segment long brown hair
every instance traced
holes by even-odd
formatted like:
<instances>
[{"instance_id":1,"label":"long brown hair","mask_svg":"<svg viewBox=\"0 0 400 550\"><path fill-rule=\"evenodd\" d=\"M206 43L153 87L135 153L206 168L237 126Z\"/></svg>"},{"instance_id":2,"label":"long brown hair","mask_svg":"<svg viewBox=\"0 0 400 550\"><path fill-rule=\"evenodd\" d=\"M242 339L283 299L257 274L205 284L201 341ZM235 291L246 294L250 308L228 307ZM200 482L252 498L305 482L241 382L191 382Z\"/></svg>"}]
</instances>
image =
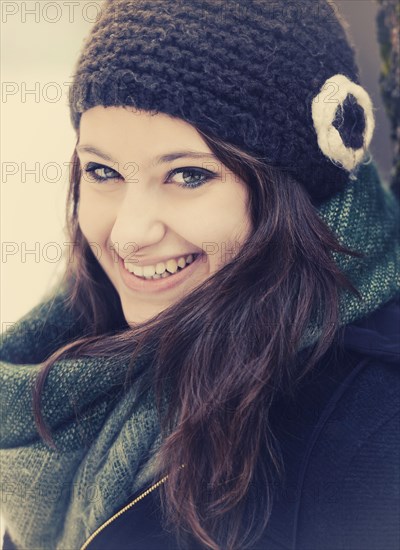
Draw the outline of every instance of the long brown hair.
<instances>
[{"instance_id":1,"label":"long brown hair","mask_svg":"<svg viewBox=\"0 0 400 550\"><path fill-rule=\"evenodd\" d=\"M62 347L46 360L36 382L33 405L38 432L49 445L55 445L41 415L41 393L48 371L57 358L83 354L96 357L120 354L132 356L131 367L143 346L150 345L155 352L150 381L154 386L163 440L158 456L163 469L159 477L168 474L168 481L160 486L160 497L166 525L174 527L179 543L188 535L212 550L248 548L260 537L270 518L275 487L284 479L283 460L269 415L271 406L277 395L293 395L297 385L331 346L339 325L339 296L342 288L361 296L333 261L332 252L361 257L360 253L342 247L330 229L319 216L315 205L299 183L288 174L210 135L197 130L221 162L244 180L249 190L249 212L253 230L237 255L187 296L140 326L129 327L124 319L118 296L81 232L77 218L81 172L78 158L74 150L67 203L67 227L70 239L75 245L74 259L67 267L63 281L69 289L69 303L82 316L88 329L83 337ZM320 338L299 361L298 346L307 326L317 316L322 321ZM162 403L166 380L175 389L169 398L167 413L162 414Z\"/></svg>"}]
</instances>

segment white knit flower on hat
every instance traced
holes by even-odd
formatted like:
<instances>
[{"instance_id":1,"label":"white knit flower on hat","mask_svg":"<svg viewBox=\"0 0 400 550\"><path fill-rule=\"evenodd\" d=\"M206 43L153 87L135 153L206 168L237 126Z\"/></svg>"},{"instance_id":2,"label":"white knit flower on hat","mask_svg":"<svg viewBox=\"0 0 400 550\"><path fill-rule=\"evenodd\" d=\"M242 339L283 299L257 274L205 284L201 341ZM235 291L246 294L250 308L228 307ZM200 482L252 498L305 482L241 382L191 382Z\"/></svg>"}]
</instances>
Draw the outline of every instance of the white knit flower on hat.
<instances>
[{"instance_id":1,"label":"white knit flower on hat","mask_svg":"<svg viewBox=\"0 0 400 550\"><path fill-rule=\"evenodd\" d=\"M351 81L345 75L337 74L327 79L312 102L312 117L317 136L319 147L326 157L345 168L346 170L351 171L361 162L371 141L375 125L372 102L364 88Z\"/></svg>"}]
</instances>

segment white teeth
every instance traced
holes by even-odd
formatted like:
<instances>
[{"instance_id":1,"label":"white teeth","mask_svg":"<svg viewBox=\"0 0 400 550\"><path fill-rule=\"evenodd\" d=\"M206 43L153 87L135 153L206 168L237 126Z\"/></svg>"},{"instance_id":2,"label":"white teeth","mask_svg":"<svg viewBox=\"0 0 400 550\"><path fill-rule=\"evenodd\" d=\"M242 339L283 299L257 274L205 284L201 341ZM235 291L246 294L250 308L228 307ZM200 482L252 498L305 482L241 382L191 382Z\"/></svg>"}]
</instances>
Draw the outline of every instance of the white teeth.
<instances>
[{"instance_id":1,"label":"white teeth","mask_svg":"<svg viewBox=\"0 0 400 550\"><path fill-rule=\"evenodd\" d=\"M138 266L134 264L131 272L132 272L137 276L143 276L143 267L139 266Z\"/></svg>"},{"instance_id":2,"label":"white teeth","mask_svg":"<svg viewBox=\"0 0 400 550\"><path fill-rule=\"evenodd\" d=\"M178 267L178 265L175 259L171 259L166 262L166 266L167 270L171 273L175 273L177 271Z\"/></svg>"},{"instance_id":3,"label":"white teeth","mask_svg":"<svg viewBox=\"0 0 400 550\"><path fill-rule=\"evenodd\" d=\"M155 265L143 266L139 266L135 263L124 263L126 269L130 272L139 277L143 277L147 279L158 278L168 276L177 272L178 267L182 269L188 264L192 263L194 259L193 253L185 257L179 257L178 260L170 259L166 262L160 262Z\"/></svg>"},{"instance_id":4,"label":"white teeth","mask_svg":"<svg viewBox=\"0 0 400 550\"><path fill-rule=\"evenodd\" d=\"M143 276L147 277L151 277L155 274L155 270L153 266L144 266L143 269Z\"/></svg>"},{"instance_id":5,"label":"white teeth","mask_svg":"<svg viewBox=\"0 0 400 550\"><path fill-rule=\"evenodd\" d=\"M133 273L133 264L128 263L124 263L125 268L130 272Z\"/></svg>"}]
</instances>

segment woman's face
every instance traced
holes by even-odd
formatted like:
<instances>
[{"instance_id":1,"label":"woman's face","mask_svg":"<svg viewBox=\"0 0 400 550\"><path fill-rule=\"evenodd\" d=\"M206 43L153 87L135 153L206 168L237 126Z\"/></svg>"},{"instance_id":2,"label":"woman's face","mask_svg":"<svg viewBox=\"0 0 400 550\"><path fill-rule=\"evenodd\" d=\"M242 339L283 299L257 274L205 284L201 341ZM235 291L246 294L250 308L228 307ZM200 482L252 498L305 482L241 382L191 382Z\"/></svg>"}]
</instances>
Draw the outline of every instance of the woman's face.
<instances>
[{"instance_id":1,"label":"woman's face","mask_svg":"<svg viewBox=\"0 0 400 550\"><path fill-rule=\"evenodd\" d=\"M119 295L125 318L131 326L149 319L186 295L235 256L250 232L250 220L247 210L248 191L244 182L217 160L196 130L188 123L161 113L156 115L130 108L97 106L83 113L80 125L80 138L77 148L82 170L78 219L80 227L97 258Z\"/></svg>"}]
</instances>

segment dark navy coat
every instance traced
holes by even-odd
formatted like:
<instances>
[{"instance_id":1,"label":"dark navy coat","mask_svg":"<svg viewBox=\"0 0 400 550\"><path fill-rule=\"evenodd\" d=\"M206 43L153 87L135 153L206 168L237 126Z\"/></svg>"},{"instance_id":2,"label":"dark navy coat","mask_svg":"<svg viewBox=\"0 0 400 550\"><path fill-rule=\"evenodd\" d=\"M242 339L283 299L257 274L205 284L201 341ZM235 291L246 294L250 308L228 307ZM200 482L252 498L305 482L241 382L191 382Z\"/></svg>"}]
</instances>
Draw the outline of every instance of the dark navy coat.
<instances>
[{"instance_id":1,"label":"dark navy coat","mask_svg":"<svg viewBox=\"0 0 400 550\"><path fill-rule=\"evenodd\" d=\"M274 502L270 521L262 537L252 550L400 550L400 299L389 302L369 316L342 329L344 345L332 347L300 386L295 400L276 402L274 412L284 460L286 480L285 485ZM177 550L178 546L172 535L163 530L156 488L101 530L87 546L87 550ZM6 534L4 550L14 549ZM206 549L193 542L190 550ZM128 504L141 494L143 490L129 498Z\"/></svg>"}]
</instances>

